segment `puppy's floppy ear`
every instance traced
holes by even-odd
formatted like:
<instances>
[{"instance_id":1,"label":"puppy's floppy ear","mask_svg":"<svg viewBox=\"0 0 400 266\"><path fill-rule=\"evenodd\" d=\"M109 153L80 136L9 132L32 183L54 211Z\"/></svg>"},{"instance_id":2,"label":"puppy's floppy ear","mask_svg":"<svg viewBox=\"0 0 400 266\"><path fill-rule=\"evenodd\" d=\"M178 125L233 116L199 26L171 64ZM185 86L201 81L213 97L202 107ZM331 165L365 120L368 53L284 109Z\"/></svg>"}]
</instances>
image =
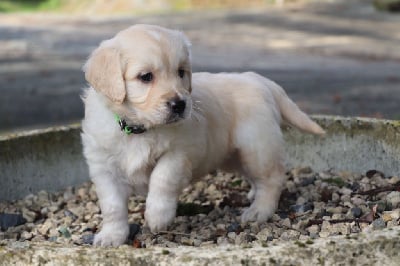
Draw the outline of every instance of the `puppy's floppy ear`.
<instances>
[{"instance_id":1,"label":"puppy's floppy ear","mask_svg":"<svg viewBox=\"0 0 400 266\"><path fill-rule=\"evenodd\" d=\"M125 86L120 58L120 54L118 50L114 48L108 47L100 47L94 51L84 66L83 69L85 73L85 77L86 79L94 89L106 96L114 102L121 104L124 101L126 94Z\"/></svg>"}]
</instances>

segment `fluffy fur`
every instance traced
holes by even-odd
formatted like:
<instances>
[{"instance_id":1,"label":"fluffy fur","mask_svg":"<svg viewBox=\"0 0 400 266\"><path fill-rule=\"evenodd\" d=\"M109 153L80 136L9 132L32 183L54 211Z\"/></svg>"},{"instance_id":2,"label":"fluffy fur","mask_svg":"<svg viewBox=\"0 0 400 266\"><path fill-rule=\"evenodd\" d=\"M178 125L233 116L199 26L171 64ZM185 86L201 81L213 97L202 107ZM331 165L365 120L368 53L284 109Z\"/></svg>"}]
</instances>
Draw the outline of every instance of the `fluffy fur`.
<instances>
[{"instance_id":1,"label":"fluffy fur","mask_svg":"<svg viewBox=\"0 0 400 266\"><path fill-rule=\"evenodd\" d=\"M283 141L280 127L282 119L305 131L323 135L323 130L295 105L277 84L255 73L191 73L189 43L184 35L180 32L149 25L135 25L119 33L113 38L104 42L93 52L84 68L86 78L91 85L84 94L85 117L82 123L82 140L91 178L95 184L103 217L102 230L95 237L94 244L102 246L117 246L123 244L128 234L127 199L133 193L147 195L145 217L146 223L153 232L165 229L175 217L178 197L184 187L213 170L236 171L245 176L252 188L248 195L253 204L241 215L242 222L267 220L275 212L285 178ZM116 113L130 124L143 124L147 130L144 134L128 135L122 133L114 117ZM172 98L186 101L185 111L178 117L174 115L168 103ZM140 77L147 73L152 73L152 81L144 82Z\"/></svg>"}]
</instances>

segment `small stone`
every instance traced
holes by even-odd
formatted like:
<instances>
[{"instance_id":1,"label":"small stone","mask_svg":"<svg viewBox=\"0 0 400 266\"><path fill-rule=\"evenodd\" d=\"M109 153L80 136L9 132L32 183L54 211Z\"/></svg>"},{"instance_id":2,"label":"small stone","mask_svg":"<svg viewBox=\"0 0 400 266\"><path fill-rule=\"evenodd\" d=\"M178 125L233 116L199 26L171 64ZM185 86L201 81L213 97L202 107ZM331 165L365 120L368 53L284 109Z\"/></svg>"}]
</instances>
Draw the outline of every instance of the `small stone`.
<instances>
[{"instance_id":1,"label":"small stone","mask_svg":"<svg viewBox=\"0 0 400 266\"><path fill-rule=\"evenodd\" d=\"M300 234L300 232L293 230L289 230L285 231L281 234L280 239L285 240L283 241L296 240L299 238Z\"/></svg>"},{"instance_id":2,"label":"small stone","mask_svg":"<svg viewBox=\"0 0 400 266\"><path fill-rule=\"evenodd\" d=\"M78 217L78 216L74 214L74 213L69 210L65 210L64 213L64 214L67 218L71 218L71 223L72 221L72 220L76 220Z\"/></svg>"},{"instance_id":3,"label":"small stone","mask_svg":"<svg viewBox=\"0 0 400 266\"><path fill-rule=\"evenodd\" d=\"M300 185L302 186L306 186L314 184L314 183L316 179L314 176L313 177L305 178L301 181Z\"/></svg>"},{"instance_id":4,"label":"small stone","mask_svg":"<svg viewBox=\"0 0 400 266\"><path fill-rule=\"evenodd\" d=\"M47 191L42 190L38 192L37 197L37 204L41 206L44 206L49 204L49 195Z\"/></svg>"},{"instance_id":5,"label":"small stone","mask_svg":"<svg viewBox=\"0 0 400 266\"><path fill-rule=\"evenodd\" d=\"M58 237L56 236L52 236L48 238L48 241L52 242L56 242L58 239Z\"/></svg>"},{"instance_id":6,"label":"small stone","mask_svg":"<svg viewBox=\"0 0 400 266\"><path fill-rule=\"evenodd\" d=\"M300 196L301 197L298 197L296 201L296 205L302 205L306 203L307 201L305 198Z\"/></svg>"},{"instance_id":7,"label":"small stone","mask_svg":"<svg viewBox=\"0 0 400 266\"><path fill-rule=\"evenodd\" d=\"M383 213L381 218L386 222L394 220L397 221L400 217L400 209L394 209L396 210L388 211L383 212Z\"/></svg>"},{"instance_id":8,"label":"small stone","mask_svg":"<svg viewBox=\"0 0 400 266\"><path fill-rule=\"evenodd\" d=\"M372 223L372 228L375 230L382 229L386 227L386 223L385 222L382 218L379 218L375 220Z\"/></svg>"},{"instance_id":9,"label":"small stone","mask_svg":"<svg viewBox=\"0 0 400 266\"><path fill-rule=\"evenodd\" d=\"M235 242L233 242L237 245L240 245L250 243L256 239L256 237L250 234L249 234L242 232L235 238Z\"/></svg>"},{"instance_id":10,"label":"small stone","mask_svg":"<svg viewBox=\"0 0 400 266\"><path fill-rule=\"evenodd\" d=\"M339 202L340 201L340 197L338 193L334 192L333 194L332 192L332 199L331 197L332 202Z\"/></svg>"},{"instance_id":11,"label":"small stone","mask_svg":"<svg viewBox=\"0 0 400 266\"><path fill-rule=\"evenodd\" d=\"M214 241L204 241L206 242L202 242L200 245L200 247L209 247L207 248L211 247L215 246L215 245Z\"/></svg>"},{"instance_id":12,"label":"small stone","mask_svg":"<svg viewBox=\"0 0 400 266\"><path fill-rule=\"evenodd\" d=\"M314 234L318 234L320 232L320 228L319 225L313 225L309 226L306 230L307 231L311 234L309 235Z\"/></svg>"},{"instance_id":13,"label":"small stone","mask_svg":"<svg viewBox=\"0 0 400 266\"><path fill-rule=\"evenodd\" d=\"M216 225L216 228L221 230L225 230L225 224L220 224L220 223Z\"/></svg>"},{"instance_id":14,"label":"small stone","mask_svg":"<svg viewBox=\"0 0 400 266\"><path fill-rule=\"evenodd\" d=\"M95 214L100 212L100 209L94 202L90 201L86 204L86 211L90 213L91 214Z\"/></svg>"},{"instance_id":15,"label":"small stone","mask_svg":"<svg viewBox=\"0 0 400 266\"><path fill-rule=\"evenodd\" d=\"M386 225L387 229L388 228L394 227L399 225L399 222L395 220L390 220L392 221L388 221Z\"/></svg>"},{"instance_id":16,"label":"small stone","mask_svg":"<svg viewBox=\"0 0 400 266\"><path fill-rule=\"evenodd\" d=\"M338 191L343 195L351 195L351 193L354 192L350 189L345 187L343 187Z\"/></svg>"},{"instance_id":17,"label":"small stone","mask_svg":"<svg viewBox=\"0 0 400 266\"><path fill-rule=\"evenodd\" d=\"M89 191L88 188L82 187L83 188L79 188L76 193L81 199L87 199L89 195Z\"/></svg>"},{"instance_id":18,"label":"small stone","mask_svg":"<svg viewBox=\"0 0 400 266\"><path fill-rule=\"evenodd\" d=\"M227 238L225 237L218 237L217 240L217 244L222 246L225 245L229 245L229 242Z\"/></svg>"},{"instance_id":19,"label":"small stone","mask_svg":"<svg viewBox=\"0 0 400 266\"><path fill-rule=\"evenodd\" d=\"M193 239L191 239L187 237L183 237L180 239L180 243L184 245L192 246L193 244Z\"/></svg>"},{"instance_id":20,"label":"small stone","mask_svg":"<svg viewBox=\"0 0 400 266\"><path fill-rule=\"evenodd\" d=\"M228 232L238 232L242 230L242 228L238 222L234 222L229 225L228 226L226 229Z\"/></svg>"},{"instance_id":21,"label":"small stone","mask_svg":"<svg viewBox=\"0 0 400 266\"><path fill-rule=\"evenodd\" d=\"M34 233L25 231L21 233L21 240L31 240L33 238L33 234Z\"/></svg>"},{"instance_id":22,"label":"small stone","mask_svg":"<svg viewBox=\"0 0 400 266\"><path fill-rule=\"evenodd\" d=\"M332 215L332 220L338 220L345 219L345 215L341 213L335 213L333 214Z\"/></svg>"},{"instance_id":23,"label":"small stone","mask_svg":"<svg viewBox=\"0 0 400 266\"><path fill-rule=\"evenodd\" d=\"M351 196L349 195L342 195L340 199L341 202L349 202L349 204L351 200Z\"/></svg>"},{"instance_id":24,"label":"small stone","mask_svg":"<svg viewBox=\"0 0 400 266\"><path fill-rule=\"evenodd\" d=\"M282 225L288 228L292 227L291 226L291 222L289 218L284 219L281 223Z\"/></svg>"},{"instance_id":25,"label":"small stone","mask_svg":"<svg viewBox=\"0 0 400 266\"><path fill-rule=\"evenodd\" d=\"M38 231L41 235L46 236L49 231L53 226L52 222L49 219L45 221L46 222L42 224L38 229Z\"/></svg>"},{"instance_id":26,"label":"small stone","mask_svg":"<svg viewBox=\"0 0 400 266\"><path fill-rule=\"evenodd\" d=\"M233 241L236 237L236 233L234 232L229 232L227 235L227 236L229 239L233 239Z\"/></svg>"},{"instance_id":27,"label":"small stone","mask_svg":"<svg viewBox=\"0 0 400 266\"><path fill-rule=\"evenodd\" d=\"M297 167L299 168L295 168L291 170L291 174L296 177L302 175L304 175L311 174L313 171L311 167Z\"/></svg>"},{"instance_id":28,"label":"small stone","mask_svg":"<svg viewBox=\"0 0 400 266\"><path fill-rule=\"evenodd\" d=\"M386 200L391 203L392 207L395 208L399 206L400 207L399 205L400 201L400 192L398 191L393 191L391 192L386 196Z\"/></svg>"},{"instance_id":29,"label":"small stone","mask_svg":"<svg viewBox=\"0 0 400 266\"><path fill-rule=\"evenodd\" d=\"M369 190L371 189L370 180L368 177L365 177L361 179L359 183L360 183L360 188L362 188L362 190L367 191L365 190Z\"/></svg>"},{"instance_id":30,"label":"small stone","mask_svg":"<svg viewBox=\"0 0 400 266\"><path fill-rule=\"evenodd\" d=\"M343 207L339 206L335 207L331 207L326 209L328 213L329 212L333 214L339 214L343 213Z\"/></svg>"},{"instance_id":31,"label":"small stone","mask_svg":"<svg viewBox=\"0 0 400 266\"><path fill-rule=\"evenodd\" d=\"M381 217L385 223L389 221L392 221L393 219L391 215L389 214L391 213L385 212L384 212Z\"/></svg>"},{"instance_id":32,"label":"small stone","mask_svg":"<svg viewBox=\"0 0 400 266\"><path fill-rule=\"evenodd\" d=\"M20 214L1 213L0 214L0 229L4 231L6 231L8 228L18 226L26 223L28 221Z\"/></svg>"},{"instance_id":33,"label":"small stone","mask_svg":"<svg viewBox=\"0 0 400 266\"><path fill-rule=\"evenodd\" d=\"M274 213L270 219L271 221L275 222L279 222L281 219L281 217L277 214L275 212L275 215Z\"/></svg>"},{"instance_id":34,"label":"small stone","mask_svg":"<svg viewBox=\"0 0 400 266\"><path fill-rule=\"evenodd\" d=\"M380 171L374 169L372 170L368 170L365 175L369 178L371 178L375 176L379 176L384 177L384 174Z\"/></svg>"},{"instance_id":35,"label":"small stone","mask_svg":"<svg viewBox=\"0 0 400 266\"><path fill-rule=\"evenodd\" d=\"M48 233L48 236L51 237L58 237L60 234L57 228L51 228Z\"/></svg>"},{"instance_id":36,"label":"small stone","mask_svg":"<svg viewBox=\"0 0 400 266\"><path fill-rule=\"evenodd\" d=\"M353 182L350 187L351 188L353 192L355 192L359 190L361 186L360 185L358 182Z\"/></svg>"},{"instance_id":37,"label":"small stone","mask_svg":"<svg viewBox=\"0 0 400 266\"><path fill-rule=\"evenodd\" d=\"M359 206L365 204L365 200L359 197L360 196L354 196L356 197L352 197L351 200L351 201L354 205Z\"/></svg>"},{"instance_id":38,"label":"small stone","mask_svg":"<svg viewBox=\"0 0 400 266\"><path fill-rule=\"evenodd\" d=\"M61 227L60 226L59 231L63 237L68 238L72 237L71 236L71 234L69 230L67 230L69 229L65 227Z\"/></svg>"},{"instance_id":39,"label":"small stone","mask_svg":"<svg viewBox=\"0 0 400 266\"><path fill-rule=\"evenodd\" d=\"M38 214L37 213L30 210L26 208L22 208L22 212L23 218L24 218L28 221L26 222L35 222L38 216Z\"/></svg>"},{"instance_id":40,"label":"small stone","mask_svg":"<svg viewBox=\"0 0 400 266\"><path fill-rule=\"evenodd\" d=\"M363 212L362 211L359 207L355 207L351 209L351 214L352 214L354 218L359 218L361 217Z\"/></svg>"},{"instance_id":41,"label":"small stone","mask_svg":"<svg viewBox=\"0 0 400 266\"><path fill-rule=\"evenodd\" d=\"M262 229L256 236L258 240L264 241L268 241L268 239L272 238L273 240L273 233L271 228L267 227L263 229Z\"/></svg>"},{"instance_id":42,"label":"small stone","mask_svg":"<svg viewBox=\"0 0 400 266\"><path fill-rule=\"evenodd\" d=\"M290 211L300 214L304 213L308 211L313 210L314 207L312 202L305 202L307 203L298 205L300 204L293 205L289 207Z\"/></svg>"},{"instance_id":43,"label":"small stone","mask_svg":"<svg viewBox=\"0 0 400 266\"><path fill-rule=\"evenodd\" d=\"M400 218L400 209L395 209L390 212L391 217L395 220L399 220Z\"/></svg>"},{"instance_id":44,"label":"small stone","mask_svg":"<svg viewBox=\"0 0 400 266\"><path fill-rule=\"evenodd\" d=\"M80 205L76 206L71 208L69 208L69 211L73 213L76 217L80 217L84 216L85 212L85 210L83 206L78 206Z\"/></svg>"},{"instance_id":45,"label":"small stone","mask_svg":"<svg viewBox=\"0 0 400 266\"><path fill-rule=\"evenodd\" d=\"M139 225L135 223L131 224L129 224L129 232L128 239L130 240L134 240L135 236L140 232L140 225Z\"/></svg>"},{"instance_id":46,"label":"small stone","mask_svg":"<svg viewBox=\"0 0 400 266\"><path fill-rule=\"evenodd\" d=\"M400 181L400 177L396 176L393 176L387 180L388 183L393 185L399 183Z\"/></svg>"},{"instance_id":47,"label":"small stone","mask_svg":"<svg viewBox=\"0 0 400 266\"><path fill-rule=\"evenodd\" d=\"M351 224L349 223L337 223L332 225L331 232L336 235L337 234L343 235L347 235L350 234L351 230Z\"/></svg>"},{"instance_id":48,"label":"small stone","mask_svg":"<svg viewBox=\"0 0 400 266\"><path fill-rule=\"evenodd\" d=\"M38 235L34 236L31 240L33 242L41 242L45 241L45 240L44 236L40 235Z\"/></svg>"},{"instance_id":49,"label":"small stone","mask_svg":"<svg viewBox=\"0 0 400 266\"><path fill-rule=\"evenodd\" d=\"M206 189L208 193L211 193L217 190L216 186L214 184L210 184L212 185L209 185L207 189Z\"/></svg>"},{"instance_id":50,"label":"small stone","mask_svg":"<svg viewBox=\"0 0 400 266\"><path fill-rule=\"evenodd\" d=\"M198 247L202 245L204 243L202 241L198 239L194 239L193 242L193 246Z\"/></svg>"},{"instance_id":51,"label":"small stone","mask_svg":"<svg viewBox=\"0 0 400 266\"><path fill-rule=\"evenodd\" d=\"M329 221L326 221L324 220L321 225L321 229L320 233L324 233L326 232L330 233L332 226Z\"/></svg>"}]
</instances>

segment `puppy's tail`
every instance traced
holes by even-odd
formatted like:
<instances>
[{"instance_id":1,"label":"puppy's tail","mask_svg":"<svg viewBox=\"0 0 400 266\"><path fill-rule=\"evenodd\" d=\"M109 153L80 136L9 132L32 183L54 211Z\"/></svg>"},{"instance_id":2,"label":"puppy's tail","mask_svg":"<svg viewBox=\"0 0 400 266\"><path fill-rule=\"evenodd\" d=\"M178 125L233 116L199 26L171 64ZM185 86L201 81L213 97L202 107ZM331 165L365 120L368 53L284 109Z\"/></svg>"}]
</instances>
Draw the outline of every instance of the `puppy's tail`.
<instances>
[{"instance_id":1,"label":"puppy's tail","mask_svg":"<svg viewBox=\"0 0 400 266\"><path fill-rule=\"evenodd\" d=\"M272 90L275 100L278 105L283 118L285 121L303 131L308 132L313 134L322 135L326 132L316 123L309 118L307 114L300 110L298 106L289 98L284 90L278 85L274 83Z\"/></svg>"}]
</instances>

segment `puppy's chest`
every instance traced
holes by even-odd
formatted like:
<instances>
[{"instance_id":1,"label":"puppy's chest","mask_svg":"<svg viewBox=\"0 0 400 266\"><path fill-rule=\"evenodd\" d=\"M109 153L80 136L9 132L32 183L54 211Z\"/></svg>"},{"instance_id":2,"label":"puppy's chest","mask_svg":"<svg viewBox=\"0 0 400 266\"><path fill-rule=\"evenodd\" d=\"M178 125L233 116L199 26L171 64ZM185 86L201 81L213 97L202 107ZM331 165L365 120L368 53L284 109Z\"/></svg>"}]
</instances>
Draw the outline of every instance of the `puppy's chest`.
<instances>
[{"instance_id":1,"label":"puppy's chest","mask_svg":"<svg viewBox=\"0 0 400 266\"><path fill-rule=\"evenodd\" d=\"M156 162L163 152L163 145L157 144L154 140L144 139L138 138L134 136L128 138L123 141L118 146L113 148L118 149L118 159L116 163L121 172L123 178L136 182L138 182L132 179L147 179L149 174L155 166Z\"/></svg>"}]
</instances>

